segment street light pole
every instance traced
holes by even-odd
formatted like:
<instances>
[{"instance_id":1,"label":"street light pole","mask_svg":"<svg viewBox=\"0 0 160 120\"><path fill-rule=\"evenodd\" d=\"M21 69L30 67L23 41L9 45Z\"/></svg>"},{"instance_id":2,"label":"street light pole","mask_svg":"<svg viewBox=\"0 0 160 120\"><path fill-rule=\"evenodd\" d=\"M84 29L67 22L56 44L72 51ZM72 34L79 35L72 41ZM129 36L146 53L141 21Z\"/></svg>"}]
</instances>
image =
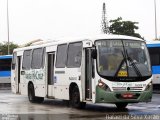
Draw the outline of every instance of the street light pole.
<instances>
[{"instance_id":1,"label":"street light pole","mask_svg":"<svg viewBox=\"0 0 160 120\"><path fill-rule=\"evenodd\" d=\"M154 0L154 4L155 12L155 40L159 39L157 37L157 22L156 9L156 0Z\"/></svg>"},{"instance_id":2,"label":"street light pole","mask_svg":"<svg viewBox=\"0 0 160 120\"><path fill-rule=\"evenodd\" d=\"M7 32L8 44L8 55L11 53L9 52L10 50L9 44L10 46L9 39L9 15L8 4L8 0L7 1Z\"/></svg>"}]
</instances>

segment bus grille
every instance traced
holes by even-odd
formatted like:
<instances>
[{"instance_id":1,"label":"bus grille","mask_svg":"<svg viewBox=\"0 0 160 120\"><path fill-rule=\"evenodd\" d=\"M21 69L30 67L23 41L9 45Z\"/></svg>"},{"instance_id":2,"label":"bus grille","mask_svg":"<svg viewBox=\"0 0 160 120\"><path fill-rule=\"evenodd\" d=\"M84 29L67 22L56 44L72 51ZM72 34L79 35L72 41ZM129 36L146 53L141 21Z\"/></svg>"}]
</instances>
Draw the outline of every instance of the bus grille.
<instances>
[{"instance_id":1,"label":"bus grille","mask_svg":"<svg viewBox=\"0 0 160 120\"><path fill-rule=\"evenodd\" d=\"M143 87L112 87L113 89L113 91L142 91L143 89Z\"/></svg>"}]
</instances>

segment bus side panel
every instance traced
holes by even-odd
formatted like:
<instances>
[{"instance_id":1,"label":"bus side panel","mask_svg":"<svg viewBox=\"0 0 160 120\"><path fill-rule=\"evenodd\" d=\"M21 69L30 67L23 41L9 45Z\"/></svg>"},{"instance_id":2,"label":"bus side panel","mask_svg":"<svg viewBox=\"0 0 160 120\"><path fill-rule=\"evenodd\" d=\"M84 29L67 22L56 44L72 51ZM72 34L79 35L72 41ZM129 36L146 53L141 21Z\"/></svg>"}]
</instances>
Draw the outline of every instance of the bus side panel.
<instances>
[{"instance_id":1,"label":"bus side panel","mask_svg":"<svg viewBox=\"0 0 160 120\"><path fill-rule=\"evenodd\" d=\"M0 54L0 83L4 84L5 85L10 85L11 81L11 67L12 55L3 55L1 56Z\"/></svg>"},{"instance_id":2,"label":"bus side panel","mask_svg":"<svg viewBox=\"0 0 160 120\"><path fill-rule=\"evenodd\" d=\"M7 83L7 84L11 83L11 79L8 75L8 77L0 77L0 83Z\"/></svg>"},{"instance_id":3,"label":"bus side panel","mask_svg":"<svg viewBox=\"0 0 160 120\"><path fill-rule=\"evenodd\" d=\"M20 90L19 88L20 93L24 95L28 95L28 85L23 83L20 83Z\"/></svg>"},{"instance_id":4,"label":"bus side panel","mask_svg":"<svg viewBox=\"0 0 160 120\"><path fill-rule=\"evenodd\" d=\"M158 66L152 66L153 80L153 84L160 84L160 66L156 65Z\"/></svg>"},{"instance_id":5,"label":"bus side panel","mask_svg":"<svg viewBox=\"0 0 160 120\"><path fill-rule=\"evenodd\" d=\"M46 95L46 91L45 93L46 88L45 90L45 84L37 85L38 84L34 85L35 91L35 96L41 97L45 97Z\"/></svg>"},{"instance_id":6,"label":"bus side panel","mask_svg":"<svg viewBox=\"0 0 160 120\"><path fill-rule=\"evenodd\" d=\"M66 76L66 68L55 68L54 84L55 96L55 98L60 99L70 100L69 99L69 81L67 77Z\"/></svg>"},{"instance_id":7,"label":"bus side panel","mask_svg":"<svg viewBox=\"0 0 160 120\"><path fill-rule=\"evenodd\" d=\"M12 67L13 67L14 65L14 69L12 68L11 73L11 88L13 93L19 93L20 91L20 87L19 82L20 84L20 77L19 79L20 75L21 63L21 58L23 54L23 52L21 51L18 52L14 54L15 63L12 63Z\"/></svg>"},{"instance_id":8,"label":"bus side panel","mask_svg":"<svg viewBox=\"0 0 160 120\"><path fill-rule=\"evenodd\" d=\"M13 93L16 93L16 88L15 75L15 70L11 70L11 89Z\"/></svg>"},{"instance_id":9,"label":"bus side panel","mask_svg":"<svg viewBox=\"0 0 160 120\"><path fill-rule=\"evenodd\" d=\"M35 92L35 96L41 97L45 97L46 96L45 81L45 76L46 76L44 71L46 70L43 69L34 69L30 70L24 70L24 74L21 75L21 93L25 95L28 95L28 87L29 83L32 83L34 87Z\"/></svg>"},{"instance_id":10,"label":"bus side panel","mask_svg":"<svg viewBox=\"0 0 160 120\"><path fill-rule=\"evenodd\" d=\"M71 83L76 83L78 87L80 94L81 101L82 99L81 95L82 97L81 82L81 68L56 68L55 71L54 83L55 87L54 86L55 92L55 98L60 99L70 100L69 99L69 88Z\"/></svg>"},{"instance_id":11,"label":"bus side panel","mask_svg":"<svg viewBox=\"0 0 160 120\"><path fill-rule=\"evenodd\" d=\"M16 93L16 85L17 87L16 82L16 69L18 68L15 68L15 70L11 70L11 89L13 93Z\"/></svg>"}]
</instances>

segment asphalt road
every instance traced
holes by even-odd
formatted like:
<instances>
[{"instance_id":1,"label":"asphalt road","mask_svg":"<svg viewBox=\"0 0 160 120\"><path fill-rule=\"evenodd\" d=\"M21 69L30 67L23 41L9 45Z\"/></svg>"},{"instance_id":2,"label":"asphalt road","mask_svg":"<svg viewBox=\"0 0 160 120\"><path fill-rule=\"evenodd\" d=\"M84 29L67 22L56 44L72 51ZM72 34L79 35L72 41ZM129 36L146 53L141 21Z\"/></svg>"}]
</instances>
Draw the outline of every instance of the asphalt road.
<instances>
[{"instance_id":1,"label":"asphalt road","mask_svg":"<svg viewBox=\"0 0 160 120\"><path fill-rule=\"evenodd\" d=\"M107 104L87 104L85 109L81 110L69 107L62 101L59 100L45 99L44 103L38 104L34 104L29 102L27 96L21 95L12 94L10 90L0 90L0 120L106 120L106 119L110 120L112 119L117 120L121 119L140 120L138 119L145 120L145 119L152 120L160 120L160 94L153 94L153 97L152 102L148 103L143 103L129 104L125 110L120 110L116 109L115 105Z\"/></svg>"}]
</instances>

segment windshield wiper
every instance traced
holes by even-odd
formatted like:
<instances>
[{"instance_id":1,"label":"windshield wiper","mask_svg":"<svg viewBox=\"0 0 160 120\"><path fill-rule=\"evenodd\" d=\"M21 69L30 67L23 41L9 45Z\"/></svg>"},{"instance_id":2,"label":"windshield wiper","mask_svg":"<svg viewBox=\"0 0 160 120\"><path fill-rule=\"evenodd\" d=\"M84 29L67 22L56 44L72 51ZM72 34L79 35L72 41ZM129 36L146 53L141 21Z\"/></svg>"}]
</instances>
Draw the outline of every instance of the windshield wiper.
<instances>
[{"instance_id":1,"label":"windshield wiper","mask_svg":"<svg viewBox=\"0 0 160 120\"><path fill-rule=\"evenodd\" d=\"M115 77L116 77L121 68L121 67L125 61L127 72L127 76L129 76L128 66L127 61L127 56L126 51L124 45L123 40L121 40L123 48L123 51L120 52L122 52L123 60L122 59L121 63L118 68L114 76Z\"/></svg>"},{"instance_id":2,"label":"windshield wiper","mask_svg":"<svg viewBox=\"0 0 160 120\"><path fill-rule=\"evenodd\" d=\"M126 64L126 61L122 50L122 54L123 58L119 66L118 67L118 68L115 73L114 77L116 77L122 66L125 61Z\"/></svg>"},{"instance_id":3,"label":"windshield wiper","mask_svg":"<svg viewBox=\"0 0 160 120\"><path fill-rule=\"evenodd\" d=\"M133 67L136 73L140 78L142 75L135 63L131 57L130 58L126 49L125 49L123 41L122 40L123 49L124 50L120 52L122 52L123 59L120 64L114 76L115 77L116 77L122 66L125 61L127 72L127 76L129 76L129 71L127 61L129 61Z\"/></svg>"},{"instance_id":4,"label":"windshield wiper","mask_svg":"<svg viewBox=\"0 0 160 120\"><path fill-rule=\"evenodd\" d=\"M136 73L140 78L142 75L137 66L131 57L130 58L126 49L126 52L127 58L133 67Z\"/></svg>"}]
</instances>

